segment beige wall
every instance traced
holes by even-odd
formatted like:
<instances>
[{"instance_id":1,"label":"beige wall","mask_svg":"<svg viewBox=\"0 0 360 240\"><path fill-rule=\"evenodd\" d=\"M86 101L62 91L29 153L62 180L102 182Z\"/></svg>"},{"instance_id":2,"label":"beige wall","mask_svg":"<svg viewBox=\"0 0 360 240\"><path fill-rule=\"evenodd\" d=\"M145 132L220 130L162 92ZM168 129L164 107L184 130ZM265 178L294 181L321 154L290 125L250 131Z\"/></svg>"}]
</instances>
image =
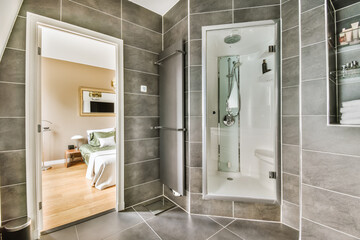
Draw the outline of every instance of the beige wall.
<instances>
[{"instance_id":1,"label":"beige wall","mask_svg":"<svg viewBox=\"0 0 360 240\"><path fill-rule=\"evenodd\" d=\"M115 71L107 69L69 62L42 57L42 80L42 119L50 121L54 124L51 125L52 131L44 133L44 141L43 148L45 161L64 159L64 152L70 144L76 144L76 141L69 139L74 135L83 135L86 139L86 130L91 129L97 129L115 127L115 117L80 117L79 111L80 101L79 91L80 87L86 87L107 89L111 90L110 83L114 76ZM43 122L44 127L50 124Z\"/></svg>"}]
</instances>

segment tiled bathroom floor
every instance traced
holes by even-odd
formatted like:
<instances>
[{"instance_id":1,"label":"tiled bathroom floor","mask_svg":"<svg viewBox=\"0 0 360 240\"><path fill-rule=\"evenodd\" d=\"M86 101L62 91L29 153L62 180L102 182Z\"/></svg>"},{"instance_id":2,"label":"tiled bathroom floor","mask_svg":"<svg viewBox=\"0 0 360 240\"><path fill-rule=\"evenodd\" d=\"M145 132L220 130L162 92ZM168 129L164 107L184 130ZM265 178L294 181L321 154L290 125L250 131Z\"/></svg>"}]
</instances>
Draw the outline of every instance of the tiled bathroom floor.
<instances>
[{"instance_id":1,"label":"tiled bathroom floor","mask_svg":"<svg viewBox=\"0 0 360 240\"><path fill-rule=\"evenodd\" d=\"M236 219L194 215L190 215L178 207L172 209L157 216L152 215L142 204L118 213L113 212L80 224L41 237L41 240L98 240L102 239L107 240L156 240L160 239L167 240L206 240L204 239L216 240L298 240L298 232L284 225L277 223L250 221Z\"/></svg>"}]
</instances>

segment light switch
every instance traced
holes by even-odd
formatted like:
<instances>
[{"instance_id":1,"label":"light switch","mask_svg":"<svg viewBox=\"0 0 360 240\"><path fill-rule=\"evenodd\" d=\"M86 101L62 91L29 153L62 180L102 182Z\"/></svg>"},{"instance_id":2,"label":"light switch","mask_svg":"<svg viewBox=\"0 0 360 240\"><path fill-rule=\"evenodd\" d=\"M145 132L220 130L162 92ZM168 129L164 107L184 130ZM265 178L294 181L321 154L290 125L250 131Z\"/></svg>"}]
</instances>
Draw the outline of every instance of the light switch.
<instances>
[{"instance_id":1,"label":"light switch","mask_svg":"<svg viewBox=\"0 0 360 240\"><path fill-rule=\"evenodd\" d=\"M142 92L147 92L147 86L145 85L141 85L140 90Z\"/></svg>"}]
</instances>

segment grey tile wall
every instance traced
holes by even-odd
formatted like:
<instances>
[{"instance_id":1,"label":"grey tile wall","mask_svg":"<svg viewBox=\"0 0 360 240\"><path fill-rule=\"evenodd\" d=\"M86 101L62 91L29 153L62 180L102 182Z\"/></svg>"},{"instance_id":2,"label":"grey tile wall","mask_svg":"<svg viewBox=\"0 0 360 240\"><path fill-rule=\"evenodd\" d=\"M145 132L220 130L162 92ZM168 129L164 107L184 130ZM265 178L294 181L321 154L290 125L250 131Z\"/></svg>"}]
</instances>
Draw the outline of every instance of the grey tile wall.
<instances>
[{"instance_id":1,"label":"grey tile wall","mask_svg":"<svg viewBox=\"0 0 360 240\"><path fill-rule=\"evenodd\" d=\"M0 90L3 103L0 107L0 151L1 207L2 221L26 215L25 159L25 53L26 27L26 12L31 12L49 17L123 39L125 44L125 90L126 94L125 103L126 108L125 129L126 144L125 142L126 183L125 200L127 206L158 196L162 194L162 186L159 180L159 133L155 130L150 130L152 126L158 125L159 116L158 107L158 68L152 63L157 60L162 44L162 17L159 15L126 0L106 0L102 1L84 0L71 1L67 0L24 0L6 48L3 59L0 64ZM148 94L140 94L140 85L148 85Z\"/></svg>"}]
</instances>

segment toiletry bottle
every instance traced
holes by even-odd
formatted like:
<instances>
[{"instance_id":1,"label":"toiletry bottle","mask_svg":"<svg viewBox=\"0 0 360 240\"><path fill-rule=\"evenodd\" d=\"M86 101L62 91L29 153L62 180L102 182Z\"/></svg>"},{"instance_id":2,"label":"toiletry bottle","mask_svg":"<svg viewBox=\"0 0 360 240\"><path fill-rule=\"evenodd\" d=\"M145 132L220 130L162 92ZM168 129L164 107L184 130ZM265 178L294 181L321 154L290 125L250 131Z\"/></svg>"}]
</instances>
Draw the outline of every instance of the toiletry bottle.
<instances>
[{"instance_id":1,"label":"toiletry bottle","mask_svg":"<svg viewBox=\"0 0 360 240\"><path fill-rule=\"evenodd\" d=\"M346 40L348 43L351 43L352 39L352 36L353 32L351 28L345 30Z\"/></svg>"},{"instance_id":2,"label":"toiletry bottle","mask_svg":"<svg viewBox=\"0 0 360 240\"><path fill-rule=\"evenodd\" d=\"M359 43L358 28L359 30L359 22L356 22L351 24L352 28L353 36L353 43L351 44L355 44Z\"/></svg>"},{"instance_id":3,"label":"toiletry bottle","mask_svg":"<svg viewBox=\"0 0 360 240\"><path fill-rule=\"evenodd\" d=\"M264 75L267 71L268 72L266 60L264 58L262 65L262 72Z\"/></svg>"}]
</instances>

